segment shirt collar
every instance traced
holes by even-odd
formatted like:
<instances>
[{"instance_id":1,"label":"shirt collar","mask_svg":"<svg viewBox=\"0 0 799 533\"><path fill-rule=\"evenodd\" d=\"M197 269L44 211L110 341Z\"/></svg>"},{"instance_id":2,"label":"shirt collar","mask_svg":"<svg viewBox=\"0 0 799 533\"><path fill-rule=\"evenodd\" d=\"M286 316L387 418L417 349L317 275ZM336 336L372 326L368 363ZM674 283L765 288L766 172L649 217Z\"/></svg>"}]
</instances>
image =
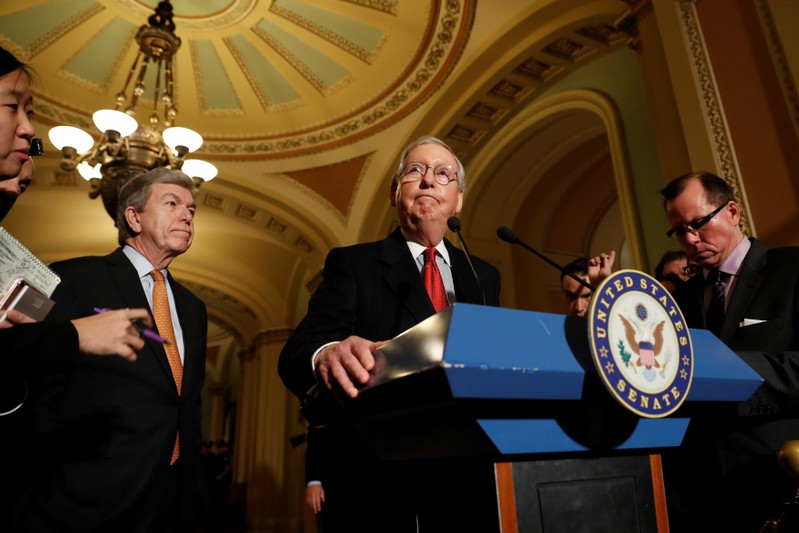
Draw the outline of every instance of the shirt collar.
<instances>
[{"instance_id":1,"label":"shirt collar","mask_svg":"<svg viewBox=\"0 0 799 533\"><path fill-rule=\"evenodd\" d=\"M147 259L131 246L125 245L122 250L131 262L136 270L140 278L150 277L150 273L154 270L153 266Z\"/></svg>"},{"instance_id":2,"label":"shirt collar","mask_svg":"<svg viewBox=\"0 0 799 533\"><path fill-rule=\"evenodd\" d=\"M744 237L733 250L718 268L719 271L730 275L737 276L740 270L744 260L751 247L751 242L748 238ZM710 270L705 268L704 273L706 280Z\"/></svg>"},{"instance_id":3,"label":"shirt collar","mask_svg":"<svg viewBox=\"0 0 799 533\"><path fill-rule=\"evenodd\" d=\"M421 255L427 247L424 246L406 238L406 243L414 259ZM447 265L451 265L449 253L444 240L441 240L435 247L437 251L442 257ZM402 236L405 236L404 231Z\"/></svg>"}]
</instances>

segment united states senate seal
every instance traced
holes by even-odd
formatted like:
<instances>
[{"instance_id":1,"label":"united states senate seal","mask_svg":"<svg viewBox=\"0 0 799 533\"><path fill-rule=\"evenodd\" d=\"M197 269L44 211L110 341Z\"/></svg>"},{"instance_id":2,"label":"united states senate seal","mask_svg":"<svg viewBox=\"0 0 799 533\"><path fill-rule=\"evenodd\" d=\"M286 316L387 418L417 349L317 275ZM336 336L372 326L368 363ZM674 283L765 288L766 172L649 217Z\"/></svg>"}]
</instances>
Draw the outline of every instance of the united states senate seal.
<instances>
[{"instance_id":1,"label":"united states senate seal","mask_svg":"<svg viewBox=\"0 0 799 533\"><path fill-rule=\"evenodd\" d=\"M690 333L679 308L667 290L651 276L635 270L621 270L606 278L593 295L588 314L589 340L595 366L606 387L619 403L642 417L659 418L672 414L679 408L689 393L693 376L694 360Z\"/></svg>"}]
</instances>

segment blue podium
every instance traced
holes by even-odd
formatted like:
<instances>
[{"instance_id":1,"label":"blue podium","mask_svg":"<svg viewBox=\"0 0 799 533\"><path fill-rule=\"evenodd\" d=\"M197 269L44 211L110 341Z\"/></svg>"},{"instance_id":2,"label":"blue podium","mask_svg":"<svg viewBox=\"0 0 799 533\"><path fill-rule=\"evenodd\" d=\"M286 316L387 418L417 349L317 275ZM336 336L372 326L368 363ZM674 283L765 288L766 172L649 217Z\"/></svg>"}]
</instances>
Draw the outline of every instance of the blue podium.
<instances>
[{"instance_id":1,"label":"blue podium","mask_svg":"<svg viewBox=\"0 0 799 533\"><path fill-rule=\"evenodd\" d=\"M688 427L693 406L706 408L708 403L746 401L763 379L714 336L705 330L691 330L694 358L694 378L688 397L675 415L663 418L642 418L618 404L605 389L593 367L585 319L553 314L487 307L457 303L406 331L375 352L376 363L369 382L347 409L358 431L383 459L419 459L465 457L494 461L502 531L576 531L585 520L602 530L667 531L664 490L658 450L679 446Z\"/></svg>"}]
</instances>

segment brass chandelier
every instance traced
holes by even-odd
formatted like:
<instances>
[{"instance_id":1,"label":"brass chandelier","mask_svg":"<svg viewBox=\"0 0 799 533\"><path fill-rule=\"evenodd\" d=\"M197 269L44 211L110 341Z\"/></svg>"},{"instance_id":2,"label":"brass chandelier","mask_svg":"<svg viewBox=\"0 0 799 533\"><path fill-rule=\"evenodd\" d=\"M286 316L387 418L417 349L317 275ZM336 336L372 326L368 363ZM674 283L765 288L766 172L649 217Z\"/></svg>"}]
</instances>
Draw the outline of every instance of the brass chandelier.
<instances>
[{"instance_id":1,"label":"brass chandelier","mask_svg":"<svg viewBox=\"0 0 799 533\"><path fill-rule=\"evenodd\" d=\"M196 186L215 177L217 170L213 164L197 159L185 159L188 154L197 150L203 143L202 135L192 130L174 125L178 112L174 101L173 68L172 59L182 42L174 32L172 6L168 0L160 2L146 24L139 28L135 36L139 51L129 71L123 88L116 96L115 109L102 109L93 113L93 122L101 134L97 143L90 134L76 127L58 126L49 130L49 137L54 146L62 152L61 168L67 171L76 171L91 184L90 199L101 195L106 212L115 220L118 191L132 177L158 167L167 167L182 171L193 178ZM139 124L134 117L136 107L146 90L145 79L148 69L155 69L154 83L152 89L153 106L146 123Z\"/></svg>"}]
</instances>

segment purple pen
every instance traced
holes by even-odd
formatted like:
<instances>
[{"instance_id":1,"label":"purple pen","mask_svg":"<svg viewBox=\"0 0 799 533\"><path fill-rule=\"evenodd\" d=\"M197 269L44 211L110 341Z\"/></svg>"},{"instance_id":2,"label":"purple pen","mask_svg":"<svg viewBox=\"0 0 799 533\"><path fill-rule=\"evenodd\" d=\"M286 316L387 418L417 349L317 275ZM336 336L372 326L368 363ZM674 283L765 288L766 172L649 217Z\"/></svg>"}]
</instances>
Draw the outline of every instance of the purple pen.
<instances>
[{"instance_id":1,"label":"purple pen","mask_svg":"<svg viewBox=\"0 0 799 533\"><path fill-rule=\"evenodd\" d=\"M133 325L142 336L149 339L162 344L170 345L169 341L168 341L154 331L148 328L138 321L133 321ZM94 310L96 314L105 313L111 310L107 308L101 308L95 307Z\"/></svg>"}]
</instances>

